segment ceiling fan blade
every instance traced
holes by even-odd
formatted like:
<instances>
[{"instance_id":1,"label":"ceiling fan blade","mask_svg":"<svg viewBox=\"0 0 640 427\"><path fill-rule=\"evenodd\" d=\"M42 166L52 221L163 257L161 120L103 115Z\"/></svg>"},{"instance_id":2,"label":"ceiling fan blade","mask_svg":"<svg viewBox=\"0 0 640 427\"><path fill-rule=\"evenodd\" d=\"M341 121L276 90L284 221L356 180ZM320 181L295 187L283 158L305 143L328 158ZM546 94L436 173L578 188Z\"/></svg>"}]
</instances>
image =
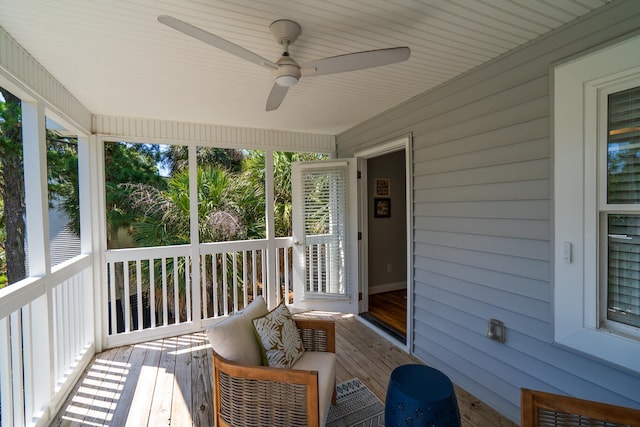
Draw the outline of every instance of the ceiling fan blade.
<instances>
[{"instance_id":1,"label":"ceiling fan blade","mask_svg":"<svg viewBox=\"0 0 640 427\"><path fill-rule=\"evenodd\" d=\"M271 111L275 110L279 107L286 95L288 91L289 87L285 86L281 86L276 83L275 82L268 97L266 107L266 111Z\"/></svg>"},{"instance_id":2,"label":"ceiling fan blade","mask_svg":"<svg viewBox=\"0 0 640 427\"><path fill-rule=\"evenodd\" d=\"M397 47L359 52L341 55L317 60L300 66L304 76L316 76L357 70L376 67L403 61L408 59L410 55L410 51L409 47Z\"/></svg>"},{"instance_id":3,"label":"ceiling fan blade","mask_svg":"<svg viewBox=\"0 0 640 427\"><path fill-rule=\"evenodd\" d=\"M274 70L278 68L276 64L269 60L244 48L222 38L171 16L163 15L157 18L159 22L185 34L241 58L258 65Z\"/></svg>"}]
</instances>

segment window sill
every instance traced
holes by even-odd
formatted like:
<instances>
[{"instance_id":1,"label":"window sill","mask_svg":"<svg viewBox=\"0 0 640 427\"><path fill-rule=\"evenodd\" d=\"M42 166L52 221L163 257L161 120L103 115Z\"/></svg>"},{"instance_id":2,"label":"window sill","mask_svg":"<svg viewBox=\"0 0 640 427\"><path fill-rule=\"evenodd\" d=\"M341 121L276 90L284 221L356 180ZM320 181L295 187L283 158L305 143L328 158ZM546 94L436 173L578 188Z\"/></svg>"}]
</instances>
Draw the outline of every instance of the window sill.
<instances>
[{"instance_id":1,"label":"window sill","mask_svg":"<svg viewBox=\"0 0 640 427\"><path fill-rule=\"evenodd\" d=\"M640 374L640 341L622 336L616 334L608 331L583 328L556 340L555 344L566 348L598 359L617 368L622 368L629 371L635 375Z\"/></svg>"}]
</instances>

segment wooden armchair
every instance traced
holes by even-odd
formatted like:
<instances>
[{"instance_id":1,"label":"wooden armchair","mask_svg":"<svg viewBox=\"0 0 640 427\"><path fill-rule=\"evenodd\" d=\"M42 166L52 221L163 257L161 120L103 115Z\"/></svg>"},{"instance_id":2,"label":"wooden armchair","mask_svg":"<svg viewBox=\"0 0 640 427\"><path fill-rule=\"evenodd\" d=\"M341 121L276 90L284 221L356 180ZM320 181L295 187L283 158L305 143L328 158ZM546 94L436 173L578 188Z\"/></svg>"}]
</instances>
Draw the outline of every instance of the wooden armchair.
<instances>
[{"instance_id":1,"label":"wooden armchair","mask_svg":"<svg viewBox=\"0 0 640 427\"><path fill-rule=\"evenodd\" d=\"M331 402L335 405L335 323L331 320L296 319L305 350L304 354L290 369L251 365L227 359L216 352L215 338L211 338L213 353L214 422L216 426L224 427L269 426L311 426L316 427L324 425Z\"/></svg>"},{"instance_id":2,"label":"wooden armchair","mask_svg":"<svg viewBox=\"0 0 640 427\"><path fill-rule=\"evenodd\" d=\"M521 392L521 427L568 427L579 426L602 427L640 427L640 410L618 406L539 391L528 390L523 388Z\"/></svg>"}]
</instances>

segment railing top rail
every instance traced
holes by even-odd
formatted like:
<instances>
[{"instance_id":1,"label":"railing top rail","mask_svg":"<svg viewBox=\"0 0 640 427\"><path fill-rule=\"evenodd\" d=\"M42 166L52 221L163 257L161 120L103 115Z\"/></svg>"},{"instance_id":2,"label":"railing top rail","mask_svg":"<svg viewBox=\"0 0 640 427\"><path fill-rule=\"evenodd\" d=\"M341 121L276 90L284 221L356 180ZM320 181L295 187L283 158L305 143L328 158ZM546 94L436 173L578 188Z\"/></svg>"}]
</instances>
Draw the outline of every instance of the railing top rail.
<instances>
[{"instance_id":1,"label":"railing top rail","mask_svg":"<svg viewBox=\"0 0 640 427\"><path fill-rule=\"evenodd\" d=\"M247 240L239 240L220 242L216 242L200 243L200 250L207 253L216 253L236 251L244 250L263 249L267 248L268 241L265 239L251 239Z\"/></svg>"},{"instance_id":2,"label":"railing top rail","mask_svg":"<svg viewBox=\"0 0 640 427\"><path fill-rule=\"evenodd\" d=\"M59 284L72 277L76 274L90 267L91 265L91 254L81 254L54 267L48 280L47 283Z\"/></svg>"},{"instance_id":3,"label":"railing top rail","mask_svg":"<svg viewBox=\"0 0 640 427\"><path fill-rule=\"evenodd\" d=\"M289 237L283 237L275 238L276 247L278 248L282 248L291 247L293 244L293 239L290 235Z\"/></svg>"},{"instance_id":4,"label":"railing top rail","mask_svg":"<svg viewBox=\"0 0 640 427\"><path fill-rule=\"evenodd\" d=\"M52 272L48 277L28 277L18 282L0 289L0 319L5 317L21 308L45 294L47 291L47 286L54 288L68 279L90 267L91 256L88 254L84 254L78 256L55 267Z\"/></svg>"},{"instance_id":5,"label":"railing top rail","mask_svg":"<svg viewBox=\"0 0 640 427\"><path fill-rule=\"evenodd\" d=\"M0 290L0 319L4 318L14 312L18 310L27 304L45 294L46 290L44 277L29 277Z\"/></svg>"},{"instance_id":6,"label":"railing top rail","mask_svg":"<svg viewBox=\"0 0 640 427\"><path fill-rule=\"evenodd\" d=\"M183 245L160 246L137 248L111 249L106 251L106 258L107 262L117 262L164 258L175 256L189 256L191 245L185 244ZM220 242L200 243L199 248L200 252L204 254L222 253L229 252L237 252L245 250L260 250L267 249L268 245L268 239L253 239L251 240L240 240ZM284 248L292 245L292 237L279 237L274 239L276 248Z\"/></svg>"},{"instance_id":7,"label":"railing top rail","mask_svg":"<svg viewBox=\"0 0 640 427\"><path fill-rule=\"evenodd\" d=\"M232 252L237 251L268 249L268 239L254 239L252 240L241 240L222 242L200 243L200 251L206 254ZM292 237L281 237L279 238L275 238L275 247L280 248L291 246Z\"/></svg>"},{"instance_id":8,"label":"railing top rail","mask_svg":"<svg viewBox=\"0 0 640 427\"><path fill-rule=\"evenodd\" d=\"M185 244L183 245L160 246L136 248L112 249L106 251L106 258L107 262L117 262L138 260L163 258L177 256L190 256L191 245Z\"/></svg>"}]
</instances>

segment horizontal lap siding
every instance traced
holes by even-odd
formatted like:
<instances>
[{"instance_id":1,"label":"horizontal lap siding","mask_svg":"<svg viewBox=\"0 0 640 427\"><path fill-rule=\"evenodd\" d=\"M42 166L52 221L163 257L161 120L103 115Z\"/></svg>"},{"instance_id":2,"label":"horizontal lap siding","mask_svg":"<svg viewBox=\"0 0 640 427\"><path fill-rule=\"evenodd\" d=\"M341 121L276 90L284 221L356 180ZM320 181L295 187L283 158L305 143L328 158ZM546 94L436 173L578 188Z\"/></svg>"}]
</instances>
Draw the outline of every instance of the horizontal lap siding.
<instances>
[{"instance_id":1,"label":"horizontal lap siding","mask_svg":"<svg viewBox=\"0 0 640 427\"><path fill-rule=\"evenodd\" d=\"M551 125L549 72L553 63L640 28L640 2L632 0L613 4L570 25L408 102L338 136L339 155L347 157L357 151L408 133L413 134L413 183L414 353L423 361L443 370L458 384L515 421L519 420L519 388L524 387L553 391L629 406L640 406L640 378L597 361L552 345L552 228ZM504 345L486 338L487 322L491 317L505 321L508 339Z\"/></svg>"}]
</instances>

